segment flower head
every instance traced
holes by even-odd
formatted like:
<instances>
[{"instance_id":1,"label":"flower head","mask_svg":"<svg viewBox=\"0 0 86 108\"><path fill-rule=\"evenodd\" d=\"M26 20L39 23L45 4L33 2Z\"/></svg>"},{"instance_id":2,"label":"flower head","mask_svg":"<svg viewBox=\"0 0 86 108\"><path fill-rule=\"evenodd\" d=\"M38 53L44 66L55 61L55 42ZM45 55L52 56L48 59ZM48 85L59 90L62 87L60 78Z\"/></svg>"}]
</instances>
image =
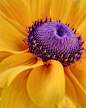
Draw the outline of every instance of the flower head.
<instances>
[{"instance_id":1,"label":"flower head","mask_svg":"<svg viewBox=\"0 0 86 108\"><path fill-rule=\"evenodd\" d=\"M85 54L86 44L85 40L86 38L86 0L76 0L78 1L70 0L71 1L65 0L27 0L2 0L0 3L0 7L1 11L0 16L1 23L0 24L0 98L0 108L57 108L62 108L67 107L74 108L72 107L79 108L86 108L86 58ZM83 33L82 37L80 33ZM27 27L25 32L25 27ZM77 26L77 31L75 30Z\"/></svg>"}]
</instances>

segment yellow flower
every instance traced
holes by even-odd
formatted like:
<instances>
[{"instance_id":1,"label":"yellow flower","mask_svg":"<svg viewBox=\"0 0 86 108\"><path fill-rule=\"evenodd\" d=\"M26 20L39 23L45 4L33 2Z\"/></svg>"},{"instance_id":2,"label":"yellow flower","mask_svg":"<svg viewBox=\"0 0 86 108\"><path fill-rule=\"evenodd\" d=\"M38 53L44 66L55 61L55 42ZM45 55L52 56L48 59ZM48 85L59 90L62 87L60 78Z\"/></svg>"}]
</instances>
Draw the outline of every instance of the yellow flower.
<instances>
[{"instance_id":1,"label":"yellow flower","mask_svg":"<svg viewBox=\"0 0 86 108\"><path fill-rule=\"evenodd\" d=\"M86 1L84 0L30 0L1 0L0 3L0 10L1 8L0 17L0 70L0 97L1 95L0 102L0 108L85 108L86 106L86 57L84 53L83 54L81 60L77 61L76 61L68 67L64 67L59 61L53 60L49 61L45 63L40 58L35 55L34 55L28 50L28 46L22 41L23 39L27 38L27 34L24 29L28 26L30 27L33 23L33 22L41 19L45 20L46 16L48 18L52 17L53 21L54 20L53 18L61 19L62 23L70 22L70 24L75 26L81 34L82 33L83 33L82 38L84 41L86 38ZM86 44L84 44L85 48Z\"/></svg>"}]
</instances>

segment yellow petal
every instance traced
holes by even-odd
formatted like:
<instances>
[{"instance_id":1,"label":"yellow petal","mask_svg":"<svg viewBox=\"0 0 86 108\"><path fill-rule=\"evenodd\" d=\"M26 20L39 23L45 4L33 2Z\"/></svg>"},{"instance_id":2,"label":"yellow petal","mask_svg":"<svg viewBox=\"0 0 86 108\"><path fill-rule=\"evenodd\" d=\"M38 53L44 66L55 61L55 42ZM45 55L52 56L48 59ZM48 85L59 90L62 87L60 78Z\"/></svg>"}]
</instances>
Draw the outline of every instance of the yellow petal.
<instances>
[{"instance_id":1,"label":"yellow petal","mask_svg":"<svg viewBox=\"0 0 86 108\"><path fill-rule=\"evenodd\" d=\"M77 108L69 98L65 97L66 105L64 106L71 108Z\"/></svg>"},{"instance_id":2,"label":"yellow petal","mask_svg":"<svg viewBox=\"0 0 86 108\"><path fill-rule=\"evenodd\" d=\"M3 60L0 64L0 73L1 73L8 69L19 66L32 65L37 62L37 59L35 55L34 57L32 53L18 53L20 54L15 54L10 56Z\"/></svg>"},{"instance_id":3,"label":"yellow petal","mask_svg":"<svg viewBox=\"0 0 86 108\"><path fill-rule=\"evenodd\" d=\"M27 83L27 90L30 97L35 104L42 107L50 107L54 105L56 103L60 102L64 96L65 92L65 83L64 72L63 67L60 62L52 60L51 61L49 65L44 64L46 65L42 66L40 66L32 70L28 78Z\"/></svg>"},{"instance_id":4,"label":"yellow petal","mask_svg":"<svg viewBox=\"0 0 86 108\"><path fill-rule=\"evenodd\" d=\"M86 1L84 0L77 0L73 2L70 12L68 16L68 20L67 18L68 22L71 22L69 23L76 26L74 27L79 27L80 24L85 20L86 16ZM83 10L84 10L84 11L83 12Z\"/></svg>"},{"instance_id":5,"label":"yellow petal","mask_svg":"<svg viewBox=\"0 0 86 108\"><path fill-rule=\"evenodd\" d=\"M0 3L0 8L2 13L3 11L3 14L9 18L10 18L20 23L24 28L28 25L32 23L32 17L33 17L30 12L26 6L23 1L19 0L18 1L12 0L13 1L9 0L1 0Z\"/></svg>"},{"instance_id":6,"label":"yellow petal","mask_svg":"<svg viewBox=\"0 0 86 108\"><path fill-rule=\"evenodd\" d=\"M85 17L83 21L81 23L78 28L78 31L82 32L84 29L86 32L86 14ZM86 35L85 34L85 36L86 36Z\"/></svg>"},{"instance_id":7,"label":"yellow petal","mask_svg":"<svg viewBox=\"0 0 86 108\"><path fill-rule=\"evenodd\" d=\"M67 98L69 97L64 97L62 101L60 103L56 104L57 108L76 108L76 107L70 99Z\"/></svg>"},{"instance_id":8,"label":"yellow petal","mask_svg":"<svg viewBox=\"0 0 86 108\"><path fill-rule=\"evenodd\" d=\"M85 41L85 45L84 45L86 49L86 28L82 31L80 32L84 35L82 35L82 39Z\"/></svg>"},{"instance_id":9,"label":"yellow petal","mask_svg":"<svg viewBox=\"0 0 86 108\"><path fill-rule=\"evenodd\" d=\"M0 104L0 108L41 108L37 106L31 101L31 100L28 95L26 88L27 79L28 75L28 71L25 71L23 72L18 76L17 77L12 83L9 87L5 87L3 90L1 97Z\"/></svg>"},{"instance_id":10,"label":"yellow petal","mask_svg":"<svg viewBox=\"0 0 86 108\"><path fill-rule=\"evenodd\" d=\"M31 12L35 18L35 20L38 20L40 18L46 19L44 18L50 16L50 10L51 0L24 0L24 4L25 3L27 7ZM46 10L47 10L47 11L46 12Z\"/></svg>"},{"instance_id":11,"label":"yellow petal","mask_svg":"<svg viewBox=\"0 0 86 108\"><path fill-rule=\"evenodd\" d=\"M0 88L0 98L1 100L1 96L3 89L4 88Z\"/></svg>"},{"instance_id":12,"label":"yellow petal","mask_svg":"<svg viewBox=\"0 0 86 108\"><path fill-rule=\"evenodd\" d=\"M81 85L85 90L86 93L86 58L83 57L85 56L81 57L84 59L81 59L81 63L80 61L76 61L75 64L75 68L73 64L71 64L70 69L72 73L77 79Z\"/></svg>"},{"instance_id":13,"label":"yellow petal","mask_svg":"<svg viewBox=\"0 0 86 108\"><path fill-rule=\"evenodd\" d=\"M27 36L27 32L26 32L24 27L19 23L17 21L13 21L15 20L9 18L4 15L2 14L4 13L0 13L2 17L12 25L15 29L19 31L22 35ZM26 24L26 26L27 26L27 25Z\"/></svg>"},{"instance_id":14,"label":"yellow petal","mask_svg":"<svg viewBox=\"0 0 86 108\"><path fill-rule=\"evenodd\" d=\"M10 56L1 62L0 67L0 87L4 87L5 85L9 86L14 79L23 71L28 69L32 70L30 69L37 67L41 65L43 65L43 63L41 59L37 61L36 57L34 56L33 58L33 54L25 53L23 54L22 52L21 54L17 54ZM22 58L24 59L21 59Z\"/></svg>"},{"instance_id":15,"label":"yellow petal","mask_svg":"<svg viewBox=\"0 0 86 108\"><path fill-rule=\"evenodd\" d=\"M12 53L4 51L0 51L0 62L7 57L11 55L12 55Z\"/></svg>"},{"instance_id":16,"label":"yellow petal","mask_svg":"<svg viewBox=\"0 0 86 108\"><path fill-rule=\"evenodd\" d=\"M33 14L37 19L38 14L38 10L39 2L38 0L34 1L36 0L28 0L29 4L28 2L28 7L30 4L31 9L30 7L32 14L33 12Z\"/></svg>"},{"instance_id":17,"label":"yellow petal","mask_svg":"<svg viewBox=\"0 0 86 108\"><path fill-rule=\"evenodd\" d=\"M66 104L64 97L57 105L56 103L57 108L65 108L65 102Z\"/></svg>"},{"instance_id":18,"label":"yellow petal","mask_svg":"<svg viewBox=\"0 0 86 108\"><path fill-rule=\"evenodd\" d=\"M65 73L72 83L75 89L77 96L77 107L81 106L79 107L81 108L85 108L86 106L86 94L83 89L74 75L73 75L69 69L65 69ZM71 88L70 87L70 89L71 89Z\"/></svg>"},{"instance_id":19,"label":"yellow petal","mask_svg":"<svg viewBox=\"0 0 86 108\"><path fill-rule=\"evenodd\" d=\"M51 4L51 0L39 0L38 15L38 17L41 17L45 20L46 17L50 17L50 12ZM35 1L36 0L34 0L34 1Z\"/></svg>"},{"instance_id":20,"label":"yellow petal","mask_svg":"<svg viewBox=\"0 0 86 108\"><path fill-rule=\"evenodd\" d=\"M65 23L67 22L67 18L69 14L73 1L73 0L68 1L70 0L52 0L51 3L51 16L55 18L60 19Z\"/></svg>"},{"instance_id":21,"label":"yellow petal","mask_svg":"<svg viewBox=\"0 0 86 108\"><path fill-rule=\"evenodd\" d=\"M72 83L68 77L67 76L66 74L65 77L65 81L66 91L65 95L72 101L75 106L77 106L77 94L75 89Z\"/></svg>"},{"instance_id":22,"label":"yellow petal","mask_svg":"<svg viewBox=\"0 0 86 108\"><path fill-rule=\"evenodd\" d=\"M23 39L26 37L23 35L14 28L10 23L0 16L1 23L0 24L0 50L3 51L15 52L20 51L25 51L23 50L27 49L27 47L25 43L24 44Z\"/></svg>"}]
</instances>

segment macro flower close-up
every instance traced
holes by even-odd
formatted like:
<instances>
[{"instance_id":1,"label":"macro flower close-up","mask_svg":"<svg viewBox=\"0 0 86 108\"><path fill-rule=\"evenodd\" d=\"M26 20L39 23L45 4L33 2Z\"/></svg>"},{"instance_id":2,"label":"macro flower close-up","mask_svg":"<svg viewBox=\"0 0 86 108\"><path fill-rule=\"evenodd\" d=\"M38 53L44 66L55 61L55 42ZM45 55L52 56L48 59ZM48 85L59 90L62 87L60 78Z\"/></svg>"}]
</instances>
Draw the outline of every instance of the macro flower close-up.
<instances>
[{"instance_id":1,"label":"macro flower close-up","mask_svg":"<svg viewBox=\"0 0 86 108\"><path fill-rule=\"evenodd\" d=\"M86 108L86 1L84 0L0 0L0 108Z\"/></svg>"}]
</instances>

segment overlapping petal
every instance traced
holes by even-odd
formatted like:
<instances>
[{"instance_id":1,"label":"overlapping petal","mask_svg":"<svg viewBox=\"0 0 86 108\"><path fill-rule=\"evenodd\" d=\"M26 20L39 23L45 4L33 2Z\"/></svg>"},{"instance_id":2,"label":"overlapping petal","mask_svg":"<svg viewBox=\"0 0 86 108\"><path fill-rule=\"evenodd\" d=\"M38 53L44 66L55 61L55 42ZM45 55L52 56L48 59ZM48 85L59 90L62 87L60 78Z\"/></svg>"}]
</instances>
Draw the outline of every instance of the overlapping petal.
<instances>
[{"instance_id":1,"label":"overlapping petal","mask_svg":"<svg viewBox=\"0 0 86 108\"><path fill-rule=\"evenodd\" d=\"M65 84L66 90L65 95L72 101L75 106L77 106L77 94L75 89L69 77L65 74Z\"/></svg>"},{"instance_id":2,"label":"overlapping petal","mask_svg":"<svg viewBox=\"0 0 86 108\"><path fill-rule=\"evenodd\" d=\"M23 41L23 38L24 40L25 36L19 32L7 21L2 17L0 16L1 23L0 24L0 50L3 51L14 52L18 52L23 51L27 49L27 47Z\"/></svg>"},{"instance_id":3,"label":"overlapping petal","mask_svg":"<svg viewBox=\"0 0 86 108\"><path fill-rule=\"evenodd\" d=\"M28 69L32 70L30 69L37 67L41 65L43 65L43 63L41 59L39 60L37 60L36 56L32 56L34 55L30 53L21 53L19 54L15 54L10 56L3 60L0 64L0 87L4 87L5 85L9 86L14 79L23 71ZM22 58L24 59L21 59Z\"/></svg>"},{"instance_id":4,"label":"overlapping petal","mask_svg":"<svg viewBox=\"0 0 86 108\"><path fill-rule=\"evenodd\" d=\"M9 18L10 18L20 23L24 28L28 25L32 24L33 15L32 17L32 15L22 0L17 0L19 1L14 0L10 1L12 0L1 0L0 3L0 8L2 13Z\"/></svg>"},{"instance_id":5,"label":"overlapping petal","mask_svg":"<svg viewBox=\"0 0 86 108\"><path fill-rule=\"evenodd\" d=\"M25 3L27 7L33 15L36 21L37 20L40 18L41 18L45 19L47 15L48 18L50 16L50 12L51 0L35 0L37 1L31 0L24 0L24 4ZM47 11L46 12L46 10L47 10Z\"/></svg>"},{"instance_id":6,"label":"overlapping petal","mask_svg":"<svg viewBox=\"0 0 86 108\"><path fill-rule=\"evenodd\" d=\"M74 64L71 64L70 69L72 73L77 79L81 85L85 90L86 93L86 60L85 55L81 58L84 58L80 60L82 61L75 62L75 67Z\"/></svg>"},{"instance_id":7,"label":"overlapping petal","mask_svg":"<svg viewBox=\"0 0 86 108\"><path fill-rule=\"evenodd\" d=\"M64 0L50 0L52 1L51 4L51 16L55 17L53 18L61 19L62 22L65 23L67 22L73 25L76 25L74 26L79 28L79 31L81 31L85 29L86 27L86 22L85 24L86 20L86 1L84 0L69 0L71 1L67 0L62 1Z\"/></svg>"},{"instance_id":8,"label":"overlapping petal","mask_svg":"<svg viewBox=\"0 0 86 108\"><path fill-rule=\"evenodd\" d=\"M1 96L0 104L0 108L41 108L37 106L31 101L31 100L28 95L26 88L27 78L29 74L28 70L23 72L19 75L18 76L12 83L9 87L5 87Z\"/></svg>"},{"instance_id":9,"label":"overlapping petal","mask_svg":"<svg viewBox=\"0 0 86 108\"><path fill-rule=\"evenodd\" d=\"M69 98L65 96L62 101L59 102L61 103L56 104L57 108L69 108L67 107L72 108L76 108L76 107L73 103Z\"/></svg>"},{"instance_id":10,"label":"overlapping petal","mask_svg":"<svg viewBox=\"0 0 86 108\"><path fill-rule=\"evenodd\" d=\"M86 106L86 94L81 86L76 78L71 72L69 69L65 69L65 73L70 80L72 84L73 85L76 92L77 98L77 107L80 108L85 108ZM72 98L74 99L76 97ZM71 89L70 91L72 92ZM73 93L74 93L74 92L73 91ZM72 101L73 101L73 100L72 100Z\"/></svg>"},{"instance_id":11,"label":"overlapping petal","mask_svg":"<svg viewBox=\"0 0 86 108\"><path fill-rule=\"evenodd\" d=\"M18 31L24 36L26 37L27 36L27 32L24 30L27 28L25 28L18 22L12 19L7 17L2 13L0 13L1 16L8 22ZM27 25L26 24L26 26L27 26Z\"/></svg>"},{"instance_id":12,"label":"overlapping petal","mask_svg":"<svg viewBox=\"0 0 86 108\"><path fill-rule=\"evenodd\" d=\"M84 0L74 0L76 1L73 0L73 5L72 3L71 9L69 13L68 18L67 17L68 22L71 22L69 23L75 25L75 27L79 27L80 24L85 20L86 16L86 1ZM84 10L84 11L83 12L83 10Z\"/></svg>"},{"instance_id":13,"label":"overlapping petal","mask_svg":"<svg viewBox=\"0 0 86 108\"><path fill-rule=\"evenodd\" d=\"M50 0L52 1L51 4L51 16L55 17L53 18L61 19L62 21L62 22L66 23L67 21L68 16L72 5L74 1L72 0L68 1L70 0ZM64 13L65 13L65 14L64 15Z\"/></svg>"},{"instance_id":14,"label":"overlapping petal","mask_svg":"<svg viewBox=\"0 0 86 108\"><path fill-rule=\"evenodd\" d=\"M12 55L12 53L4 51L0 51L0 62L7 57L11 55Z\"/></svg>"},{"instance_id":15,"label":"overlapping petal","mask_svg":"<svg viewBox=\"0 0 86 108\"><path fill-rule=\"evenodd\" d=\"M65 94L65 81L63 67L60 62L52 60L51 61L49 65L40 66L32 70L28 78L27 83L27 90L29 95L33 102L39 106L44 107L50 107L57 103L61 101Z\"/></svg>"}]
</instances>

